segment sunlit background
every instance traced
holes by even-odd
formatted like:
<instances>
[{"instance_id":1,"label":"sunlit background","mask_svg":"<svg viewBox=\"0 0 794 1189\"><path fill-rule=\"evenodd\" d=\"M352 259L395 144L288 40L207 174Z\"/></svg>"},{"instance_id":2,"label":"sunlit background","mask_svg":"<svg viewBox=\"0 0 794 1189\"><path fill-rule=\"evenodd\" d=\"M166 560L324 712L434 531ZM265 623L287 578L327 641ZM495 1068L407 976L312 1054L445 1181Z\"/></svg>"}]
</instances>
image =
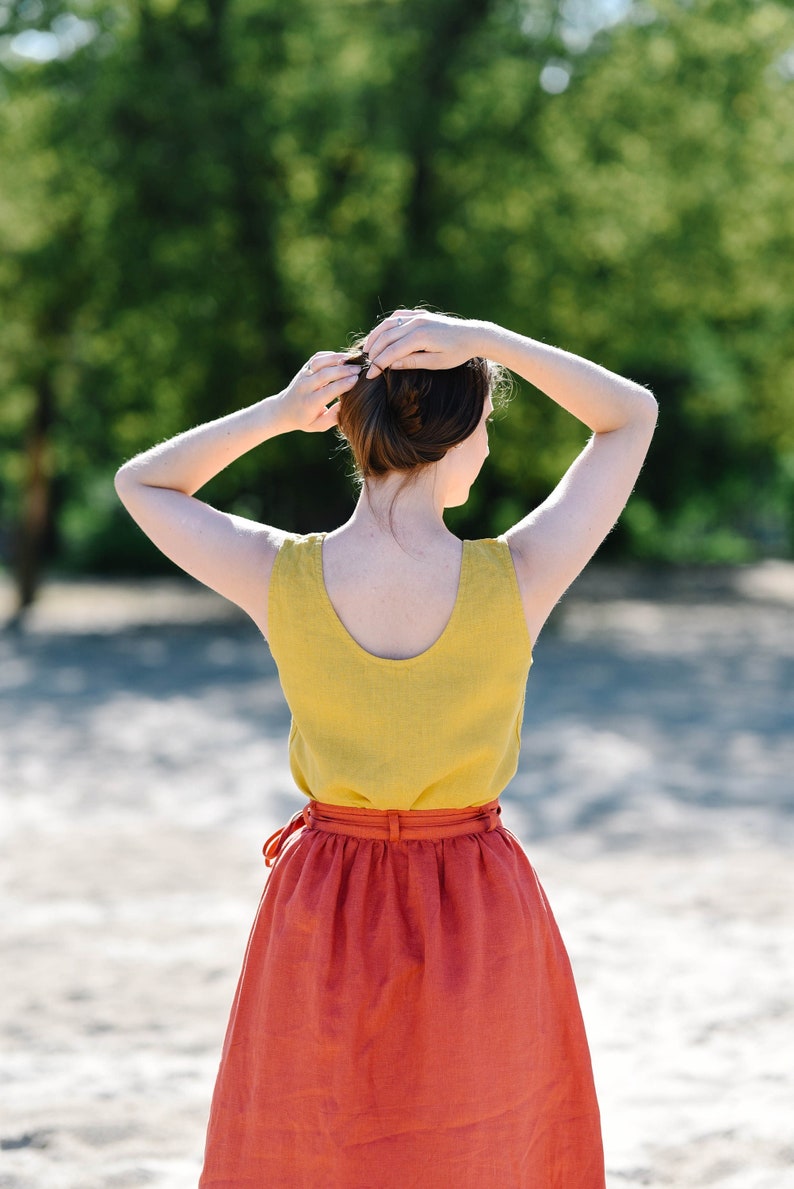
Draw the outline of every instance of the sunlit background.
<instances>
[{"instance_id":1,"label":"sunlit background","mask_svg":"<svg viewBox=\"0 0 794 1189\"><path fill-rule=\"evenodd\" d=\"M136 573L165 566L116 504L110 477L120 460L177 430L279 390L311 351L337 347L398 303L418 303L495 321L589 356L652 387L662 406L659 432L635 497L601 555L671 562L740 562L791 555L794 536L794 12L775 0L523 0L74 0L0 0L0 550L25 602L44 568ZM330 527L352 506L346 463L331 440L295 435L259 450L212 483L206 496L227 508L300 531ZM467 536L500 531L545 495L584 439L582 428L536 393L521 387L497 435L488 470L454 525Z\"/></svg>"},{"instance_id":2,"label":"sunlit background","mask_svg":"<svg viewBox=\"0 0 794 1189\"><path fill-rule=\"evenodd\" d=\"M519 835L548 892L575 967L602 1108L609 1189L781 1189L791 1182L794 842L794 200L794 7L767 0L151 0L0 1L0 620L19 629L0 632L0 1084L0 1185L9 1189L190 1189L197 1181L212 1083L248 929L265 879L261 843L301 805L287 766L288 711L262 637L241 612L174 574L119 506L111 480L120 461L170 434L279 390L315 349L340 347L396 305L419 303L491 320L584 354L653 387L662 410L649 460L619 525L543 631L528 687L520 769L504 794L505 823ZM298 531L332 527L353 507L348 464L333 437L294 434L266 443L213 481L205 495L220 506ZM467 537L500 531L546 496L588 433L528 385L517 385L469 504L450 523Z\"/></svg>"}]
</instances>

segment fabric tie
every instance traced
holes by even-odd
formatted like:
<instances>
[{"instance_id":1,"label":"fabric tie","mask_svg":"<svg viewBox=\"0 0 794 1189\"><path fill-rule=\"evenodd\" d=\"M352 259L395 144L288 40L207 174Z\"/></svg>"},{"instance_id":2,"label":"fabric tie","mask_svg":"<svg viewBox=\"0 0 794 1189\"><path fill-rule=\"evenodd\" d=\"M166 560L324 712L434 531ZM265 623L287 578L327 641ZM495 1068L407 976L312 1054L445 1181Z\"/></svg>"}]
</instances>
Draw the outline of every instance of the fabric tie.
<instances>
[{"instance_id":1,"label":"fabric tie","mask_svg":"<svg viewBox=\"0 0 794 1189\"><path fill-rule=\"evenodd\" d=\"M288 823L281 827L268 838L263 847L263 854L265 858L265 865L269 868L273 867L283 851L288 839L304 826L310 826L309 809L308 804L295 813Z\"/></svg>"},{"instance_id":2,"label":"fabric tie","mask_svg":"<svg viewBox=\"0 0 794 1189\"><path fill-rule=\"evenodd\" d=\"M268 838L263 848L266 866L271 869L283 853L289 839L304 827L362 838L379 838L397 844L404 840L452 837L467 833L491 832L497 828L502 810L497 799L486 804L459 809L421 810L376 810L330 804L311 800L286 823Z\"/></svg>"}]
</instances>

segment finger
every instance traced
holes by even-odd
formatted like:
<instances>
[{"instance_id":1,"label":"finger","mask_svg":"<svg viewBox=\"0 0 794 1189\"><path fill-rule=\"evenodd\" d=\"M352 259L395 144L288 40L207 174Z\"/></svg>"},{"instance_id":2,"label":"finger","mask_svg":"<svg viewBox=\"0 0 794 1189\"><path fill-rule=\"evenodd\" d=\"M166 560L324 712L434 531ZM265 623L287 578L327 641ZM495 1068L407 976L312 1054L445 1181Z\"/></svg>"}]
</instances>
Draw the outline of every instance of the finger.
<instances>
[{"instance_id":1,"label":"finger","mask_svg":"<svg viewBox=\"0 0 794 1189\"><path fill-rule=\"evenodd\" d=\"M370 332L364 342L363 347L364 352L371 356L373 352L377 350L379 344L384 334L388 334L393 327L384 322Z\"/></svg>"},{"instance_id":2,"label":"finger","mask_svg":"<svg viewBox=\"0 0 794 1189\"><path fill-rule=\"evenodd\" d=\"M347 363L335 365L330 364L323 368L318 367L315 373L317 377L314 386L317 392L323 392L331 384L339 380L357 379L361 372L361 365Z\"/></svg>"},{"instance_id":3,"label":"finger","mask_svg":"<svg viewBox=\"0 0 794 1189\"><path fill-rule=\"evenodd\" d=\"M400 309L372 330L365 341L364 348L371 357L374 350L380 349L382 336L400 328L418 313L416 311Z\"/></svg>"},{"instance_id":4,"label":"finger","mask_svg":"<svg viewBox=\"0 0 794 1189\"><path fill-rule=\"evenodd\" d=\"M404 337L406 332L415 331L425 325L425 321L419 321L427 311L420 309L406 309L397 309L394 314L382 323L371 332L365 344L365 349L380 371L382 371L378 357L386 348ZM369 371L368 378L378 374L378 371Z\"/></svg>"},{"instance_id":5,"label":"finger","mask_svg":"<svg viewBox=\"0 0 794 1189\"><path fill-rule=\"evenodd\" d=\"M314 369L325 368L342 362L349 357L346 352L318 352L312 357Z\"/></svg>"},{"instance_id":6,"label":"finger","mask_svg":"<svg viewBox=\"0 0 794 1189\"><path fill-rule=\"evenodd\" d=\"M399 308L394 311L390 318L391 320L398 321L402 320L404 322L410 319L426 314L425 310L419 309Z\"/></svg>"},{"instance_id":7,"label":"finger","mask_svg":"<svg viewBox=\"0 0 794 1189\"><path fill-rule=\"evenodd\" d=\"M355 375L346 375L330 382L315 393L318 401L318 412L322 415L322 410L319 406L321 405L328 406L332 401L336 400L344 393L352 389L358 381L359 377L359 371L358 368Z\"/></svg>"},{"instance_id":8,"label":"finger","mask_svg":"<svg viewBox=\"0 0 794 1189\"><path fill-rule=\"evenodd\" d=\"M418 339L416 330L411 330L410 326L406 325L399 327L395 327L383 334L378 342L369 352L371 366L367 374L367 379L381 372L395 360L405 355L413 353L421 349L423 345Z\"/></svg>"},{"instance_id":9,"label":"finger","mask_svg":"<svg viewBox=\"0 0 794 1189\"><path fill-rule=\"evenodd\" d=\"M383 369L380 360L385 351L405 338L407 332L405 328L395 326L384 331L375 342L371 344L367 352L371 364L376 366L381 372ZM367 373L368 378L377 373L370 369Z\"/></svg>"},{"instance_id":10,"label":"finger","mask_svg":"<svg viewBox=\"0 0 794 1189\"><path fill-rule=\"evenodd\" d=\"M340 402L337 400L334 404L329 407L322 416L320 420L321 421L323 430L330 428L338 424L340 408Z\"/></svg>"},{"instance_id":11,"label":"finger","mask_svg":"<svg viewBox=\"0 0 794 1189\"><path fill-rule=\"evenodd\" d=\"M431 351L421 351L400 358L391 363L385 363L383 367L389 367L393 370L444 370L445 365L443 357L440 353Z\"/></svg>"},{"instance_id":12,"label":"finger","mask_svg":"<svg viewBox=\"0 0 794 1189\"><path fill-rule=\"evenodd\" d=\"M320 370L342 363L348 356L343 352L337 352L323 351L321 352L316 352L307 362L302 370L309 374L313 374Z\"/></svg>"},{"instance_id":13,"label":"finger","mask_svg":"<svg viewBox=\"0 0 794 1189\"><path fill-rule=\"evenodd\" d=\"M404 361L409 358L414 358L421 353L423 355L432 351L429 341L425 340L420 328L411 332L403 333L401 327L401 332L390 336L391 341L383 340L383 348L370 357L371 364L381 372L390 367L407 366ZM367 378L379 373L372 371L372 366L367 374Z\"/></svg>"},{"instance_id":14,"label":"finger","mask_svg":"<svg viewBox=\"0 0 794 1189\"><path fill-rule=\"evenodd\" d=\"M336 426L338 422L340 407L339 401L337 400L331 406L325 409L311 424L308 428L308 432L323 432Z\"/></svg>"}]
</instances>

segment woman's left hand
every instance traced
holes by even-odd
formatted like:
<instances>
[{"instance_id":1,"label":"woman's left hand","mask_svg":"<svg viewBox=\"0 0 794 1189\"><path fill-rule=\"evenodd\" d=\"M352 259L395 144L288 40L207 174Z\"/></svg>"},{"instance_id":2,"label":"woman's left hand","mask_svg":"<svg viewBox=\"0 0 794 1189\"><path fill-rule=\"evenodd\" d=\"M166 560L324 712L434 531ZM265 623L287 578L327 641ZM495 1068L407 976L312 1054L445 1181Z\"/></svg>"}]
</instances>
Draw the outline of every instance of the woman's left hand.
<instances>
[{"instance_id":1,"label":"woman's left hand","mask_svg":"<svg viewBox=\"0 0 794 1189\"><path fill-rule=\"evenodd\" d=\"M324 432L337 424L339 397L351 389L358 380L361 370L360 366L347 363L349 356L343 352L316 352L301 369L286 388L274 398L281 406L285 430L301 430L305 432Z\"/></svg>"}]
</instances>

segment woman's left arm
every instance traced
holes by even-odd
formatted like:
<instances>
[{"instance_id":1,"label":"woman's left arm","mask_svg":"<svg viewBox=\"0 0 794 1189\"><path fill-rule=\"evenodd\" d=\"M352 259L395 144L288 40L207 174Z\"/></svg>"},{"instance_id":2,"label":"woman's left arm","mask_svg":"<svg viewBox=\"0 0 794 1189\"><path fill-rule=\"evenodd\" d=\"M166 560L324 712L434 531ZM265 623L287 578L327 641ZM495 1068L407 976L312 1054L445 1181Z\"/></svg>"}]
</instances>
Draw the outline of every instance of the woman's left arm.
<instances>
[{"instance_id":1,"label":"woman's left arm","mask_svg":"<svg viewBox=\"0 0 794 1189\"><path fill-rule=\"evenodd\" d=\"M116 492L133 518L159 549L185 571L242 607L266 634L267 618L267 591L273 562L284 535L284 531L222 512L195 498L194 493L238 457L269 439L292 430L321 433L337 423L337 407L327 407L352 386L358 378L360 367L347 365L345 353L320 352L310 360L311 370L304 366L286 389L249 407L190 430L148 450L121 466L115 477Z\"/></svg>"},{"instance_id":2,"label":"woman's left arm","mask_svg":"<svg viewBox=\"0 0 794 1189\"><path fill-rule=\"evenodd\" d=\"M635 484L654 431L658 410L656 400L647 389L590 361L489 322L462 320L421 310L399 310L371 333L367 345L373 368L450 368L474 356L489 358L517 373L591 429L593 436L547 499L506 533L517 572L531 638L535 640L550 611L613 527Z\"/></svg>"},{"instance_id":3,"label":"woman's left arm","mask_svg":"<svg viewBox=\"0 0 794 1189\"><path fill-rule=\"evenodd\" d=\"M581 357L498 327L489 326L484 335L491 357L519 374L592 430L592 437L545 501L506 533L518 574L531 638L535 640L550 611L598 548L618 518L631 493L648 450L656 424L659 406L648 389Z\"/></svg>"}]
</instances>

